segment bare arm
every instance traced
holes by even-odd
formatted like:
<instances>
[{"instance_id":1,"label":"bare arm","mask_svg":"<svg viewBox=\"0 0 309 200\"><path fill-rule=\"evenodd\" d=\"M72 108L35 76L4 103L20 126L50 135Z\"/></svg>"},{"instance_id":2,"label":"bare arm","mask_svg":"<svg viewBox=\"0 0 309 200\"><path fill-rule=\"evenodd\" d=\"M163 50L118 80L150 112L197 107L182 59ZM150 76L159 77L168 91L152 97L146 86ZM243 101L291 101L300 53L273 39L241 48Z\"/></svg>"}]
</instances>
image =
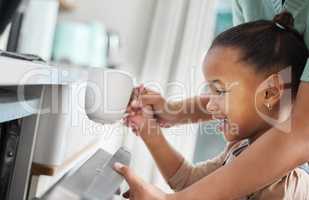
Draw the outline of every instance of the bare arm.
<instances>
[{"instance_id":1,"label":"bare arm","mask_svg":"<svg viewBox=\"0 0 309 200\"><path fill-rule=\"evenodd\" d=\"M208 113L206 108L209 100L210 99L206 96L194 96L196 97L189 98L182 101L176 102L172 102L170 103L171 107L174 107L173 110L178 110L178 111L175 123L176 124L197 123L195 122L207 121L211 119L211 115Z\"/></svg>"},{"instance_id":2,"label":"bare arm","mask_svg":"<svg viewBox=\"0 0 309 200\"><path fill-rule=\"evenodd\" d=\"M207 112L206 108L210 97L204 96L199 96L193 97L180 101L174 102L176 101L168 101L158 93L149 89L145 89L145 93L141 94L140 103L136 103L137 104L132 103L130 108L138 109L141 102L143 106L143 107L148 106L152 106L155 112L155 116L158 121L166 126L173 126L179 124L195 123L201 121L206 121L211 119L211 115Z\"/></svg>"},{"instance_id":3,"label":"bare arm","mask_svg":"<svg viewBox=\"0 0 309 200\"><path fill-rule=\"evenodd\" d=\"M186 188L195 183L199 180L213 172L222 166L225 156L226 158L227 151L222 152L222 153L210 160L208 160L202 163L198 163L197 165L193 165L185 160L177 151L172 148L162 133L159 127L156 131L156 135L152 137L148 134L144 135L141 135L144 142L148 148L152 155L161 173L171 188L175 191L180 191ZM154 129L151 134L154 134Z\"/></svg>"},{"instance_id":4,"label":"bare arm","mask_svg":"<svg viewBox=\"0 0 309 200\"><path fill-rule=\"evenodd\" d=\"M168 142L165 138L161 131L160 127L157 126L156 123L150 120L150 126L148 126L148 131L140 135L149 150L151 153L156 163L159 168L161 173L167 182L174 174L175 174L182 164L184 160L184 158L175 150L173 148Z\"/></svg>"},{"instance_id":5,"label":"bare arm","mask_svg":"<svg viewBox=\"0 0 309 200\"><path fill-rule=\"evenodd\" d=\"M235 161L219 169L210 175L184 190L170 196L170 199L185 200L189 199L192 200L221 200L236 199L244 196L256 191L265 186L271 183L278 178L283 176L290 170L309 160L309 127L308 118L309 108L308 104L309 98L309 83L302 83L300 89L296 104L293 111L292 118L292 129L290 133L286 133L273 128L256 141L250 148L235 159Z\"/></svg>"},{"instance_id":6,"label":"bare arm","mask_svg":"<svg viewBox=\"0 0 309 200\"><path fill-rule=\"evenodd\" d=\"M148 149L151 153L161 173L171 188L175 191L179 191L184 189L195 183L199 180L213 172L222 166L229 149L232 147L232 143L226 147L226 148L222 153L215 157L204 162L199 163L194 165L186 161L168 142L161 131L161 128L157 125L155 120L149 121L150 125L148 125L146 129L140 135L146 145Z\"/></svg>"}]
</instances>

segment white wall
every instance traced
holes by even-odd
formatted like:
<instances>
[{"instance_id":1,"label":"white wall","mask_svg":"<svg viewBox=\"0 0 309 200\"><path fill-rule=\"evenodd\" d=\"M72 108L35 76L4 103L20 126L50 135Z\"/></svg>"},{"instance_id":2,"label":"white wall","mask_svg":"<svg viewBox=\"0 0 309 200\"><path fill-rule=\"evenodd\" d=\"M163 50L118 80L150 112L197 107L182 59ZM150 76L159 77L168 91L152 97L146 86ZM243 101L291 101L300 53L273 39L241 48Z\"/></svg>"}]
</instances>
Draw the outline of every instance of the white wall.
<instances>
[{"instance_id":1,"label":"white wall","mask_svg":"<svg viewBox=\"0 0 309 200\"><path fill-rule=\"evenodd\" d=\"M127 70L133 74L138 76L142 65L145 52L147 45L148 38L154 13L154 9L156 5L156 0L85 0L77 0L77 8L72 12L65 12L60 14L60 19L70 19L84 21L97 20L105 24L106 28L117 32L120 34L123 46L123 54L125 61L124 66L120 67Z\"/></svg>"}]
</instances>

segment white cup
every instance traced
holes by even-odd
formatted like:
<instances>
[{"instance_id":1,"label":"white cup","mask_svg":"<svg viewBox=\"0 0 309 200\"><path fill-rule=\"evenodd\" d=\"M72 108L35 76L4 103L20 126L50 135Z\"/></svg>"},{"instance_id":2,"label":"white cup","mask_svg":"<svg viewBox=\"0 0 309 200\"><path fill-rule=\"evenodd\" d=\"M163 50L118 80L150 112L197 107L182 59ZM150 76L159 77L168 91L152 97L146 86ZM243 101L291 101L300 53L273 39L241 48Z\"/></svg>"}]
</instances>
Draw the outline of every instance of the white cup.
<instances>
[{"instance_id":1,"label":"white cup","mask_svg":"<svg viewBox=\"0 0 309 200\"><path fill-rule=\"evenodd\" d=\"M85 108L89 119L102 124L115 122L121 119L123 116L129 103L132 92L134 88L134 80L131 75L126 72L118 70L110 69L103 70L101 69L89 69L89 77L86 91L86 95Z\"/></svg>"}]
</instances>

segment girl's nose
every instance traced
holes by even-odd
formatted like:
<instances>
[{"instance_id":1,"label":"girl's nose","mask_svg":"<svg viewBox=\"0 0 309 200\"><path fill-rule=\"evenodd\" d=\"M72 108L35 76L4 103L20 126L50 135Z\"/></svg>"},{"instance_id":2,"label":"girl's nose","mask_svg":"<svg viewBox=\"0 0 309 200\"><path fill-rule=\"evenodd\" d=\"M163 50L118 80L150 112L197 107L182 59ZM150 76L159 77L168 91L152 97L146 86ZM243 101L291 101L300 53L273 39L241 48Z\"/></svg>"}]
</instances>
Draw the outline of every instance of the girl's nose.
<instances>
[{"instance_id":1,"label":"girl's nose","mask_svg":"<svg viewBox=\"0 0 309 200\"><path fill-rule=\"evenodd\" d=\"M215 114L219 112L219 107L217 103L215 102L213 98L210 98L210 99L207 105L207 111L211 114Z\"/></svg>"}]
</instances>

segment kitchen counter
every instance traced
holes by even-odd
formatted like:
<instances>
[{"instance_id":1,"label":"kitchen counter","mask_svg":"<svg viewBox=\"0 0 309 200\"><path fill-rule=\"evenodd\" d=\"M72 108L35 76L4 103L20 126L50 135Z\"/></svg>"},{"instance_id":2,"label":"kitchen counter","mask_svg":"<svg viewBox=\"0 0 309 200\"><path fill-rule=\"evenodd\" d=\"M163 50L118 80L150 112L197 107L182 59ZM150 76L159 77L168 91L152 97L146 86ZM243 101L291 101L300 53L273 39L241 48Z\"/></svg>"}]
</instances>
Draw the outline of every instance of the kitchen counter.
<instances>
[{"instance_id":1,"label":"kitchen counter","mask_svg":"<svg viewBox=\"0 0 309 200\"><path fill-rule=\"evenodd\" d=\"M87 80L88 76L88 72L87 68L81 67L61 67L54 65L49 65L45 63L41 62L33 62L21 60L5 57L0 56L0 65L3 69L1 74L0 72L0 86L28 85L67 85L73 82L78 81Z\"/></svg>"},{"instance_id":2,"label":"kitchen counter","mask_svg":"<svg viewBox=\"0 0 309 200\"><path fill-rule=\"evenodd\" d=\"M27 198L32 165L34 156L34 153L38 131L38 127L42 110L42 106L46 104L45 100L47 99L52 91L50 88L59 86L61 88L68 87L73 84L86 82L88 78L88 72L87 68L77 67L60 67L53 65L49 65L43 62L33 62L0 56L0 66L2 70L0 74L0 123L17 119L22 119L21 130L17 152L14 171L8 196L8 200L24 200ZM53 101L49 100L46 102L49 103Z\"/></svg>"}]
</instances>

